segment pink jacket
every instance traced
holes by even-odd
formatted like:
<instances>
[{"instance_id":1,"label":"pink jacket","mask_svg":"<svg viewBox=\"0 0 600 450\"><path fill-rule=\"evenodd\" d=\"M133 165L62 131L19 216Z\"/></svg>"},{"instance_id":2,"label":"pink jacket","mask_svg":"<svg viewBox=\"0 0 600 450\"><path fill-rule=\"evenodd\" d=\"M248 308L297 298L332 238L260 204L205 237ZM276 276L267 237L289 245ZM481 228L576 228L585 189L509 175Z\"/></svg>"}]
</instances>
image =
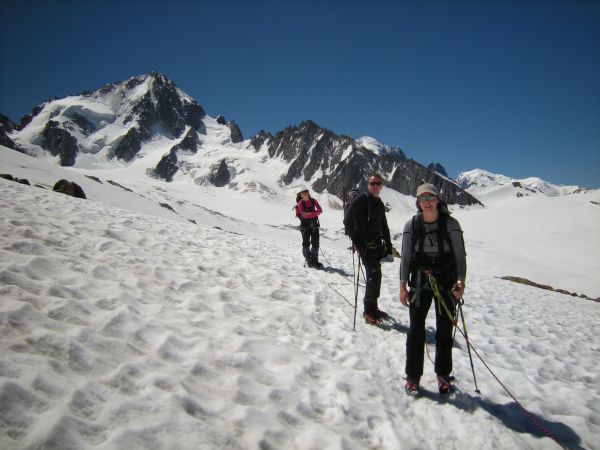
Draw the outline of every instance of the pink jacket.
<instances>
[{"instance_id":1,"label":"pink jacket","mask_svg":"<svg viewBox=\"0 0 600 450\"><path fill-rule=\"evenodd\" d=\"M304 219L308 219L315 218L322 213L322 209L319 204L317 200L312 198L306 202L306 211L303 206L303 201L298 202L297 207L298 205L298 210L300 217ZM312 204L309 202L313 202Z\"/></svg>"}]
</instances>

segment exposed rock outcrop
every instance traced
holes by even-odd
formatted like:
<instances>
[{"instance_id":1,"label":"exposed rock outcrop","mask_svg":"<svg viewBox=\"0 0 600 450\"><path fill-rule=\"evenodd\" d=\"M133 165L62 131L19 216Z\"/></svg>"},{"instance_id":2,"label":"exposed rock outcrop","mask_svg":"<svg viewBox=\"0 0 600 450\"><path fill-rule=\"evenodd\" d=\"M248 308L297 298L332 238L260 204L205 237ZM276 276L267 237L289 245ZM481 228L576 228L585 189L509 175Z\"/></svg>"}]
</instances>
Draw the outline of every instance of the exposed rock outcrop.
<instances>
[{"instance_id":1,"label":"exposed rock outcrop","mask_svg":"<svg viewBox=\"0 0 600 450\"><path fill-rule=\"evenodd\" d=\"M211 172L208 176L208 181L217 187L222 187L227 185L230 181L231 177L229 168L225 159L223 159L217 166L213 167Z\"/></svg>"},{"instance_id":2,"label":"exposed rock outcrop","mask_svg":"<svg viewBox=\"0 0 600 450\"><path fill-rule=\"evenodd\" d=\"M54 184L53 191L58 192L78 198L85 199L87 198L83 190L79 185L74 182L64 179L62 179Z\"/></svg>"},{"instance_id":3,"label":"exposed rock outcrop","mask_svg":"<svg viewBox=\"0 0 600 450\"><path fill-rule=\"evenodd\" d=\"M448 177L447 171L445 169L442 165L441 163L437 162L435 163L430 163L427 167L427 169L438 173L446 177Z\"/></svg>"},{"instance_id":4,"label":"exposed rock outcrop","mask_svg":"<svg viewBox=\"0 0 600 450\"><path fill-rule=\"evenodd\" d=\"M178 151L188 151L195 154L200 144L197 133L194 129L190 129L183 140L178 144L171 148L171 150L165 155L161 159L154 170L154 174L160 178L164 179L169 182L172 181L173 177L179 168L178 159L177 155Z\"/></svg>"},{"instance_id":5,"label":"exposed rock outcrop","mask_svg":"<svg viewBox=\"0 0 600 450\"><path fill-rule=\"evenodd\" d=\"M62 128L58 122L51 120L47 122L42 134L43 138L41 146L54 156L60 156L60 166L73 166L78 152L78 147L77 140L66 130Z\"/></svg>"},{"instance_id":6,"label":"exposed rock outcrop","mask_svg":"<svg viewBox=\"0 0 600 450\"><path fill-rule=\"evenodd\" d=\"M243 141L244 139L241 131L239 127L235 121L232 120L226 124L229 129L231 134L231 141L234 143L238 143Z\"/></svg>"},{"instance_id":7,"label":"exposed rock outcrop","mask_svg":"<svg viewBox=\"0 0 600 450\"><path fill-rule=\"evenodd\" d=\"M248 146L253 148L256 150L260 150L263 144L271 139L273 139L273 135L261 129L258 134L257 134L250 138L250 142Z\"/></svg>"},{"instance_id":8,"label":"exposed rock outcrop","mask_svg":"<svg viewBox=\"0 0 600 450\"><path fill-rule=\"evenodd\" d=\"M0 145L5 146L14 150L18 148L17 147L13 140L7 135L15 129L15 124L6 116L0 114Z\"/></svg>"}]
</instances>

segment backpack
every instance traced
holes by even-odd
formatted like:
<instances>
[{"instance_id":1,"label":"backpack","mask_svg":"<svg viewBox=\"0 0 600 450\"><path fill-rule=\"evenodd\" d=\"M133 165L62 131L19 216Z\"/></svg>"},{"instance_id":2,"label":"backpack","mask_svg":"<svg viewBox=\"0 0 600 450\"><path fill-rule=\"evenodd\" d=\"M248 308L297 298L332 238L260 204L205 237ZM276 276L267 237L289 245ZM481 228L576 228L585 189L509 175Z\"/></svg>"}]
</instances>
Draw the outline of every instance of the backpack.
<instances>
[{"instance_id":1,"label":"backpack","mask_svg":"<svg viewBox=\"0 0 600 450\"><path fill-rule=\"evenodd\" d=\"M447 215L443 213L440 213L438 221L438 227L435 233L438 246L438 250L443 249L444 242L446 242L450 248L450 252L454 257L454 251L450 237L447 228ZM425 233L423 215L420 213L412 217L412 232L416 239L415 243L418 243L418 252L423 254L424 241L428 234L433 234L433 232ZM411 260L414 263L418 262L417 261L414 254ZM415 252L413 243L413 253Z\"/></svg>"},{"instance_id":2,"label":"backpack","mask_svg":"<svg viewBox=\"0 0 600 450\"><path fill-rule=\"evenodd\" d=\"M371 208L371 202L367 193L359 189L355 188L348 191L344 191L344 202L343 206L344 214L344 223L351 223L348 219L348 210L350 205L358 198L362 195L367 196L367 222L371 221L370 220ZM351 231L345 226L345 235L351 235Z\"/></svg>"},{"instance_id":3,"label":"backpack","mask_svg":"<svg viewBox=\"0 0 600 450\"><path fill-rule=\"evenodd\" d=\"M425 268L433 269L435 275L437 273L443 274L444 280L448 283L456 278L455 253L447 227L448 214L440 213L438 228L435 232L425 233L424 224L422 212L412 217L412 223L413 247L412 249L409 285L415 288L415 283L418 279L417 275L420 269ZM441 252L439 258L432 258L428 256L423 252L424 242L427 237L437 240L438 249L443 249L446 241L450 250L449 252Z\"/></svg>"}]
</instances>

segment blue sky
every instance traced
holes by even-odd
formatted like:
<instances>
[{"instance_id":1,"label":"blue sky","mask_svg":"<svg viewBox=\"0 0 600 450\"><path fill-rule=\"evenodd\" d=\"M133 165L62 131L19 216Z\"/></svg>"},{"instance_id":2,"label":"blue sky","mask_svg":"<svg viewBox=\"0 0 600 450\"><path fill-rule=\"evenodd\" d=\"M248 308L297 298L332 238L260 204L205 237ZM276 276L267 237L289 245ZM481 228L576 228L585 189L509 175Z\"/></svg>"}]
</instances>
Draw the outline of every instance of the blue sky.
<instances>
[{"instance_id":1,"label":"blue sky","mask_svg":"<svg viewBox=\"0 0 600 450\"><path fill-rule=\"evenodd\" d=\"M408 156L422 163L441 162L453 178L461 171L479 168L517 178L536 176L554 183L600 188L600 0L531 0L309 1L110 1L3 1L3 25L0 29L0 111L15 121L48 98L65 96L152 71L162 72L201 104L210 116L222 115L237 122L246 138L262 129L274 133L308 118L335 132L357 138L367 134L387 144L400 146Z\"/></svg>"}]
</instances>

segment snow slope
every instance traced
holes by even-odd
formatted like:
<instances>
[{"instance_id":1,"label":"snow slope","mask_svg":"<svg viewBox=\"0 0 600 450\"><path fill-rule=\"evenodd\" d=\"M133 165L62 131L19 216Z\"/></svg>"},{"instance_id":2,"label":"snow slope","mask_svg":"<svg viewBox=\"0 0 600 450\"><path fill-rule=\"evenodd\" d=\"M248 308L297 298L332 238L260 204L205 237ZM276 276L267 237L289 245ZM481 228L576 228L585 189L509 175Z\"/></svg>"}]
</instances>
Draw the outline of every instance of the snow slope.
<instances>
[{"instance_id":1,"label":"snow slope","mask_svg":"<svg viewBox=\"0 0 600 450\"><path fill-rule=\"evenodd\" d=\"M438 448L452 449L559 448L523 412L474 355L480 395L476 395L464 338L457 338L454 356L458 393L450 399L438 398L432 364L426 358L423 385L430 391L417 401L406 397L402 390L408 312L398 301L398 262L385 265L380 305L399 321L390 332L372 328L359 321L353 332L353 262L341 229L341 211L323 206L322 261L334 268L327 272L304 269L289 202L294 194L271 184L272 195L191 184L141 180L119 171L86 171L50 166L45 162L0 147L0 171L49 186L63 176L82 184L89 200L81 200L0 179L0 337L0 447L4 449L38 448L83 449L194 449L198 448L397 449ZM491 369L538 422L568 448L600 449L600 303L502 281L498 275L519 275L567 289L600 297L600 285L593 276L600 267L600 193L594 191L562 198L500 199L484 208L454 210L465 231L469 265L464 309L470 340ZM384 190L396 247L401 247L399 232L412 213L412 198ZM428 341L433 342L434 316L428 318ZM159 206L158 200L168 201L176 213ZM135 192L105 182L112 178ZM260 172L260 182L271 183L266 174ZM89 179L86 174L97 175L103 184Z\"/></svg>"}]
</instances>

